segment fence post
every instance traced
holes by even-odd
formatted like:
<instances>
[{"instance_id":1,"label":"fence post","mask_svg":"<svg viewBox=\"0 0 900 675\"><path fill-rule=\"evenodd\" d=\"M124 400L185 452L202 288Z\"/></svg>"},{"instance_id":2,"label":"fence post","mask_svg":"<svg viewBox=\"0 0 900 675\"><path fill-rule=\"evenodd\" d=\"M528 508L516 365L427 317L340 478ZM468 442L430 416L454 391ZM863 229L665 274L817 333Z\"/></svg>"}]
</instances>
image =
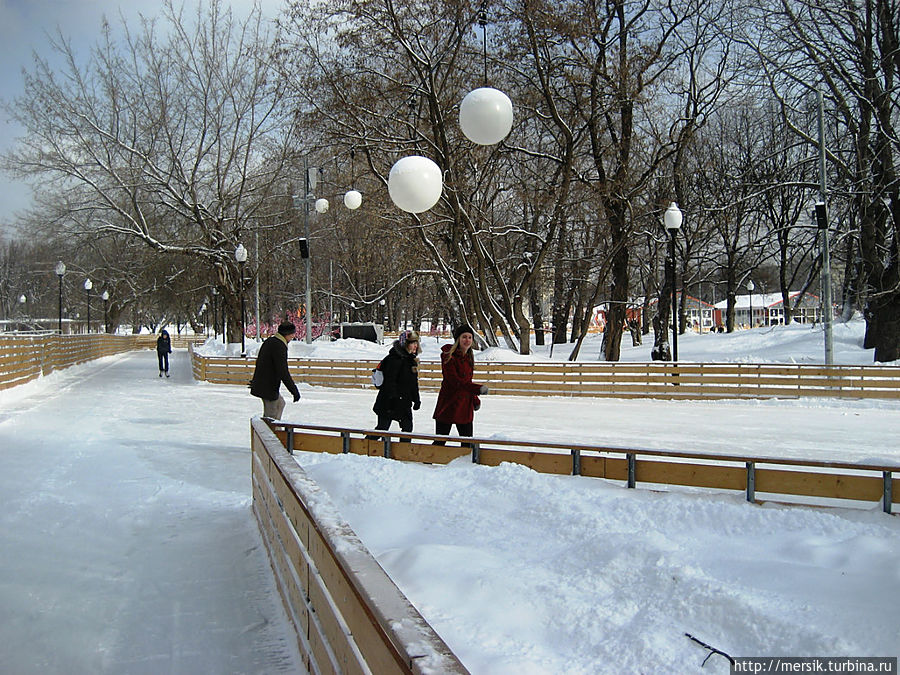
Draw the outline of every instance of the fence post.
<instances>
[{"instance_id":1,"label":"fence post","mask_svg":"<svg viewBox=\"0 0 900 675\"><path fill-rule=\"evenodd\" d=\"M753 503L755 500L755 462L746 462L746 501Z\"/></svg>"},{"instance_id":2,"label":"fence post","mask_svg":"<svg viewBox=\"0 0 900 675\"><path fill-rule=\"evenodd\" d=\"M349 432L345 431L341 431L342 445L342 454L348 454L350 450L350 439Z\"/></svg>"},{"instance_id":3,"label":"fence post","mask_svg":"<svg viewBox=\"0 0 900 675\"><path fill-rule=\"evenodd\" d=\"M580 449L571 449L572 459L572 475L579 476L581 475L581 453Z\"/></svg>"},{"instance_id":4,"label":"fence post","mask_svg":"<svg viewBox=\"0 0 900 675\"><path fill-rule=\"evenodd\" d=\"M883 471L883 511L888 514L892 514L892 472L888 471Z\"/></svg>"},{"instance_id":5,"label":"fence post","mask_svg":"<svg viewBox=\"0 0 900 675\"><path fill-rule=\"evenodd\" d=\"M391 436L387 435L383 437L384 445L384 457L390 459L392 455L391 450Z\"/></svg>"},{"instance_id":6,"label":"fence post","mask_svg":"<svg viewBox=\"0 0 900 675\"><path fill-rule=\"evenodd\" d=\"M287 439L287 449L288 453L292 455L294 452L294 431L293 427L286 427Z\"/></svg>"},{"instance_id":7,"label":"fence post","mask_svg":"<svg viewBox=\"0 0 900 675\"><path fill-rule=\"evenodd\" d=\"M628 470L627 485L628 488L635 488L636 482L636 457L634 453L627 453L626 457L627 457Z\"/></svg>"}]
</instances>

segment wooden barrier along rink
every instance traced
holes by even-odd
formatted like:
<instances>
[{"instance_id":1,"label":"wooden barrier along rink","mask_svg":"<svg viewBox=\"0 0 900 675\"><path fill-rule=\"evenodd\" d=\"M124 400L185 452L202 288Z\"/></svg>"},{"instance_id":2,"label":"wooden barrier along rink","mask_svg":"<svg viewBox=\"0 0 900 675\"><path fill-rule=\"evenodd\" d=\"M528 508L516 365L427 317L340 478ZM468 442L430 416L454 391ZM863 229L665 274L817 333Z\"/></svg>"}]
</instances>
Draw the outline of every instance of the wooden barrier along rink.
<instances>
[{"instance_id":1,"label":"wooden barrier along rink","mask_svg":"<svg viewBox=\"0 0 900 675\"><path fill-rule=\"evenodd\" d=\"M276 435L290 453L297 451L357 454L428 463L447 463L463 455L471 455L473 462L490 466L511 461L545 474L575 475L621 481L631 489L639 483L656 486L674 486L743 492L748 502L773 501L789 503L791 498L799 498L798 504L874 506L880 504L886 513L891 513L894 504L900 502L900 475L900 464L857 463L741 455L696 453L649 449L472 438L468 439L450 438L452 445L434 446L431 441L442 437L430 435L273 422Z\"/></svg>"},{"instance_id":2,"label":"wooden barrier along rink","mask_svg":"<svg viewBox=\"0 0 900 675\"><path fill-rule=\"evenodd\" d=\"M298 645L310 673L435 673L460 674L469 672L399 590L320 491L288 453L265 422L255 417L251 422L253 505L285 608L297 633Z\"/></svg>"},{"instance_id":3,"label":"wooden barrier along rink","mask_svg":"<svg viewBox=\"0 0 900 675\"><path fill-rule=\"evenodd\" d=\"M61 369L103 357L142 348L141 336L100 334L60 335L53 333L36 334L0 334L0 390L23 384ZM155 348L155 338L151 337Z\"/></svg>"},{"instance_id":4,"label":"wooden barrier along rink","mask_svg":"<svg viewBox=\"0 0 900 675\"><path fill-rule=\"evenodd\" d=\"M729 364L672 362L631 363L582 362L476 362L476 379L489 385L492 394L579 396L627 398L687 399L697 400L826 397L835 398L900 400L900 368L893 366L826 366L783 364ZM288 367L296 380L315 386L362 388L371 387L371 371L379 361L334 360L291 358ZM204 356L190 349L194 379L220 384L248 385L256 361L251 358L216 356ZM438 390L441 380L441 368L438 362L421 361L419 367L419 384L422 391Z\"/></svg>"}]
</instances>

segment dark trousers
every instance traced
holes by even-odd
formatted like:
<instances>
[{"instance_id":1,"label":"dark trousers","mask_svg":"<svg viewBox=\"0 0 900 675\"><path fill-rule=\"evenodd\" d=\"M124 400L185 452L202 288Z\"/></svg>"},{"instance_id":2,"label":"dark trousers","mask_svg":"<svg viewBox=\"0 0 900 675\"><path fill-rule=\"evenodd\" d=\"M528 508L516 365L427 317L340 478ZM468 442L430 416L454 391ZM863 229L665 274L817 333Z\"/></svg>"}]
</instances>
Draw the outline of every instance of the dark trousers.
<instances>
[{"instance_id":1,"label":"dark trousers","mask_svg":"<svg viewBox=\"0 0 900 675\"><path fill-rule=\"evenodd\" d=\"M403 432L411 433L413 428L412 414L410 413L405 415L398 420L400 426L400 430ZM379 414L377 424L375 429L381 430L385 430L389 429L393 419L390 415L383 415Z\"/></svg>"},{"instance_id":2,"label":"dark trousers","mask_svg":"<svg viewBox=\"0 0 900 675\"><path fill-rule=\"evenodd\" d=\"M393 422L393 418L389 415L378 414L375 429L380 430L388 430ZM401 431L404 432L411 433L413 428L412 412L407 415L404 415L399 421ZM367 435L366 439L371 440L375 440L380 437L373 435Z\"/></svg>"},{"instance_id":3,"label":"dark trousers","mask_svg":"<svg viewBox=\"0 0 900 675\"><path fill-rule=\"evenodd\" d=\"M435 435L449 435L453 424L435 421ZM457 431L460 436L464 436L471 437L473 434L473 424L472 422L464 424L456 424ZM445 445L446 441L433 441L433 445Z\"/></svg>"},{"instance_id":4,"label":"dark trousers","mask_svg":"<svg viewBox=\"0 0 900 675\"><path fill-rule=\"evenodd\" d=\"M168 372L169 368L169 363L168 352L158 352L158 356L159 368L160 372Z\"/></svg>"}]
</instances>

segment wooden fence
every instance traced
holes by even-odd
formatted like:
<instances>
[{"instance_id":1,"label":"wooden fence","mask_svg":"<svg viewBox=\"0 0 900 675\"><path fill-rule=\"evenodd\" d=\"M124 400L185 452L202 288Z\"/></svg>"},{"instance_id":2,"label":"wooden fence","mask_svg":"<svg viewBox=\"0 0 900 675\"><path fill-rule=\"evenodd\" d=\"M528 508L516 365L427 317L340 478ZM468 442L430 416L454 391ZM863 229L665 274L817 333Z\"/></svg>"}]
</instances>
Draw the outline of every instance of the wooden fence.
<instances>
[{"instance_id":1,"label":"wooden fence","mask_svg":"<svg viewBox=\"0 0 900 675\"><path fill-rule=\"evenodd\" d=\"M0 335L0 389L9 388L29 381L57 370L102 357L141 348L139 336L123 336L103 334L79 335L60 335L53 333L30 335Z\"/></svg>"},{"instance_id":2,"label":"wooden fence","mask_svg":"<svg viewBox=\"0 0 900 675\"><path fill-rule=\"evenodd\" d=\"M396 673L440 673L450 675L469 672L391 580L331 505L325 504L319 488L285 450L271 429L259 418L251 420L253 507L286 610L294 628L309 673L372 673L388 675Z\"/></svg>"},{"instance_id":3,"label":"wooden fence","mask_svg":"<svg viewBox=\"0 0 900 675\"><path fill-rule=\"evenodd\" d=\"M399 460L443 464L470 453L473 462L494 467L505 461L520 464L542 473L593 477L622 481L626 487L635 488L639 483L741 491L749 502L756 502L760 493L775 501L785 501L798 496L824 505L830 500L846 500L874 505L880 503L885 513L891 513L893 504L900 500L900 464L823 461L796 458L774 458L736 454L709 454L636 448L473 438L464 440L465 445L431 445L437 436L422 434L293 424L278 421L269 422L288 452L301 451L377 455ZM461 442L459 438L452 438L450 442Z\"/></svg>"},{"instance_id":4,"label":"wooden fence","mask_svg":"<svg viewBox=\"0 0 900 675\"><path fill-rule=\"evenodd\" d=\"M144 349L155 349L157 335L69 334L61 335L49 332L34 334L0 334L0 390L28 382L40 376L87 361L128 351ZM186 347L203 338L193 338L189 336L179 336L173 339L173 346Z\"/></svg>"},{"instance_id":5,"label":"wooden fence","mask_svg":"<svg viewBox=\"0 0 900 675\"><path fill-rule=\"evenodd\" d=\"M488 384L492 394L582 396L627 398L696 399L829 397L851 398L900 399L900 368L893 366L842 366L771 364L664 363L554 362L550 363L476 362L475 381ZM294 379L313 385L335 387L371 387L370 374L378 361L346 361L306 359L289 359L289 367ZM217 383L246 385L252 377L254 362L252 358L202 356L191 349L192 366L195 379ZM441 379L440 364L436 362L420 362L419 383L422 390L437 390Z\"/></svg>"}]
</instances>

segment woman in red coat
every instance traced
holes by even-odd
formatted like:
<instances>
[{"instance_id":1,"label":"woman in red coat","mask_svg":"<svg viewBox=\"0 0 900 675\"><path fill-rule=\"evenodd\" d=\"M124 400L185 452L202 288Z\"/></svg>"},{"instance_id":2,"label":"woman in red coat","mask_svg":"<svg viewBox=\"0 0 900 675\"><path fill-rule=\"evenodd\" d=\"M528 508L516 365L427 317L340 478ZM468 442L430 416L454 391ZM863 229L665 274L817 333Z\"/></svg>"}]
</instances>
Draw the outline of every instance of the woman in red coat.
<instances>
[{"instance_id":1,"label":"woman in red coat","mask_svg":"<svg viewBox=\"0 0 900 675\"><path fill-rule=\"evenodd\" d=\"M474 339L474 331L469 325L462 325L453 330L454 344L442 347L441 360L443 377L433 417L435 421L436 435L448 435L454 423L460 436L472 437L474 412L481 405L477 395L489 393L485 385L473 383L474 361L472 350ZM435 444L444 444L444 441L436 441Z\"/></svg>"}]
</instances>

